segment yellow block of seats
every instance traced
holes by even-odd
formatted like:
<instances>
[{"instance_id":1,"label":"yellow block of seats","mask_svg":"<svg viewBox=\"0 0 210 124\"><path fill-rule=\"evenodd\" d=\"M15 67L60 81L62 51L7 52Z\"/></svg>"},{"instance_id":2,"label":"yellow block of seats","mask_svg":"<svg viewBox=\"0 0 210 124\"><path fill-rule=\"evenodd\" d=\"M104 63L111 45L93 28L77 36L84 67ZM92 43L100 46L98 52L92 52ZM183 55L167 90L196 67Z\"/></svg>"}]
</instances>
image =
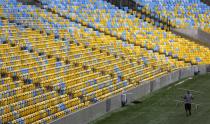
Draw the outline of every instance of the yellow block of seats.
<instances>
[{"instance_id":1,"label":"yellow block of seats","mask_svg":"<svg viewBox=\"0 0 210 124\"><path fill-rule=\"evenodd\" d=\"M1 91L3 91L4 87L4 85L6 85L12 83L12 79L9 77L3 78L2 79L0 75L0 82L4 82L4 84L0 85L2 89L3 90L0 90ZM6 70L1 70L0 72L4 72Z\"/></svg>"},{"instance_id":2,"label":"yellow block of seats","mask_svg":"<svg viewBox=\"0 0 210 124\"><path fill-rule=\"evenodd\" d=\"M56 92L55 91L53 92L49 92L42 95L37 96L32 98L32 97L28 99L27 100L28 104L27 102L27 106L33 105L37 103L45 100L46 99L43 97L47 97L47 99L50 99L55 97L58 96ZM12 109L16 110L21 109L23 106L20 105L20 103L16 102L14 103L13 103L9 105L3 107L4 109L4 113L6 113L11 112L10 107L10 105L12 105L15 107Z\"/></svg>"},{"instance_id":3,"label":"yellow block of seats","mask_svg":"<svg viewBox=\"0 0 210 124\"><path fill-rule=\"evenodd\" d=\"M31 86L33 85L28 86L26 85L22 85L24 86L20 87L10 90L10 92L14 92L15 90L16 95L11 96L5 95L1 96L3 97L1 101L1 105L2 105L6 106L5 105L13 103L19 101L17 100L21 100L26 99L31 97L32 93L29 91L35 88ZM42 92L43 91L37 90L38 91ZM27 89L27 90L25 89L26 87ZM26 90L23 90L24 89Z\"/></svg>"},{"instance_id":4,"label":"yellow block of seats","mask_svg":"<svg viewBox=\"0 0 210 124\"><path fill-rule=\"evenodd\" d=\"M206 26L203 28L203 32L204 31L208 33L210 33L210 27Z\"/></svg>"},{"instance_id":5,"label":"yellow block of seats","mask_svg":"<svg viewBox=\"0 0 210 124\"><path fill-rule=\"evenodd\" d=\"M48 116L47 111L43 110L38 111L36 112L23 117L25 123L32 123L39 120L43 118L46 118ZM73 98L75 99L64 101L65 102L60 102L63 103L66 107L67 109L73 106L80 104L80 99L78 98ZM50 106L49 108L44 108L50 110L50 113L53 114L58 114L56 115L60 116L62 115L57 105L58 105L58 104L54 106ZM16 123L17 123L17 120L15 120L11 122ZM64 112L63 110L62 112ZM63 114L64 116L64 113Z\"/></svg>"},{"instance_id":6,"label":"yellow block of seats","mask_svg":"<svg viewBox=\"0 0 210 124\"><path fill-rule=\"evenodd\" d=\"M7 84L5 81L5 84L0 85L0 92L13 89L19 87L23 86L23 82L21 81L16 81L15 83L11 81L8 82ZM11 78L9 79L11 80Z\"/></svg>"},{"instance_id":7,"label":"yellow block of seats","mask_svg":"<svg viewBox=\"0 0 210 124\"><path fill-rule=\"evenodd\" d=\"M102 94L102 89L99 89L99 90L86 94L85 95L85 101L87 101L95 97L101 96L103 93Z\"/></svg>"}]
</instances>

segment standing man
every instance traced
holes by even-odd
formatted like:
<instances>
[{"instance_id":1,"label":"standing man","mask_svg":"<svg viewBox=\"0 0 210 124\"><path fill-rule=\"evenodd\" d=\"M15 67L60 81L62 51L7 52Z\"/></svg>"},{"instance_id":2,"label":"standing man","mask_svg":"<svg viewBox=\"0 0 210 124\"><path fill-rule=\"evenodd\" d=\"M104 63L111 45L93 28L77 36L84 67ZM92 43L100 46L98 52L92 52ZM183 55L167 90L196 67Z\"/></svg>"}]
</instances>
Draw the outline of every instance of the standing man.
<instances>
[{"instance_id":1,"label":"standing man","mask_svg":"<svg viewBox=\"0 0 210 124\"><path fill-rule=\"evenodd\" d=\"M200 72L198 67L196 66L194 66L194 75L198 75L199 73Z\"/></svg>"},{"instance_id":2,"label":"standing man","mask_svg":"<svg viewBox=\"0 0 210 124\"><path fill-rule=\"evenodd\" d=\"M187 91L187 92L184 97L184 101L185 105L186 116L188 116L188 110L189 112L189 117L191 114L191 105L193 98L191 93L189 92L191 91Z\"/></svg>"},{"instance_id":3,"label":"standing man","mask_svg":"<svg viewBox=\"0 0 210 124\"><path fill-rule=\"evenodd\" d=\"M126 104L127 102L127 96L125 91L123 89L121 96L121 104L123 108Z\"/></svg>"}]
</instances>

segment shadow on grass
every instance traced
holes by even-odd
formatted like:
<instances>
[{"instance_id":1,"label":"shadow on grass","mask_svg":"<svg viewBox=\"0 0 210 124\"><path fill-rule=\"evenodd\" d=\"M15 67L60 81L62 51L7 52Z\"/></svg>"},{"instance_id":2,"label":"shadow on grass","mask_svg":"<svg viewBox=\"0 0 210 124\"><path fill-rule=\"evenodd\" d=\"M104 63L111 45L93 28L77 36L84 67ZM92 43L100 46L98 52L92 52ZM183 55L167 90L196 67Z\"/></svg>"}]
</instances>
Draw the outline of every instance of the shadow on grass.
<instances>
[{"instance_id":1,"label":"shadow on grass","mask_svg":"<svg viewBox=\"0 0 210 124\"><path fill-rule=\"evenodd\" d=\"M131 103L136 104L141 104L143 102L139 100L136 100Z\"/></svg>"}]
</instances>

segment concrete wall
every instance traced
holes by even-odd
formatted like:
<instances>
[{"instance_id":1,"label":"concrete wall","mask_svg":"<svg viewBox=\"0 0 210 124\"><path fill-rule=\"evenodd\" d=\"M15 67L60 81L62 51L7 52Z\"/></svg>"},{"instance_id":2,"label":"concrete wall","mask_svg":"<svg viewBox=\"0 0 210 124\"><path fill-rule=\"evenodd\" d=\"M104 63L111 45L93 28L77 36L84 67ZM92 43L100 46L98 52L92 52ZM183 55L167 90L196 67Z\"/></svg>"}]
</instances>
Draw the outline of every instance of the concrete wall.
<instances>
[{"instance_id":1,"label":"concrete wall","mask_svg":"<svg viewBox=\"0 0 210 124\"><path fill-rule=\"evenodd\" d=\"M185 35L190 37L190 38L198 40L198 30L190 29L173 29L171 30L176 32L174 33L178 33L183 34L180 36L184 36Z\"/></svg>"},{"instance_id":2,"label":"concrete wall","mask_svg":"<svg viewBox=\"0 0 210 124\"><path fill-rule=\"evenodd\" d=\"M210 33L205 32L200 29L198 29L198 39L199 39L204 42L208 44L210 44Z\"/></svg>"},{"instance_id":3,"label":"concrete wall","mask_svg":"<svg viewBox=\"0 0 210 124\"><path fill-rule=\"evenodd\" d=\"M68 115L61 119L56 120L51 124L86 124L98 118L107 113L117 109L121 108L121 95L119 94L120 95L116 95L104 101L102 101L93 105L89 106L91 107L86 108L74 113ZM182 69L175 71L151 81L146 81L142 82L136 87L128 91L127 90L128 103L132 103L131 102L149 94L157 90L175 82L181 79L194 75L194 67L187 67L189 68ZM210 68L210 65L199 65L198 68L200 70L201 74L203 74L207 72L207 68Z\"/></svg>"},{"instance_id":4,"label":"concrete wall","mask_svg":"<svg viewBox=\"0 0 210 124\"><path fill-rule=\"evenodd\" d=\"M179 75L180 77L180 79L182 79L186 77L193 76L194 74L194 68L192 67L187 67L189 68L180 69Z\"/></svg>"},{"instance_id":5,"label":"concrete wall","mask_svg":"<svg viewBox=\"0 0 210 124\"><path fill-rule=\"evenodd\" d=\"M210 34L205 32L200 29L196 30L192 29L172 29L172 32L186 38L197 42L203 45L210 47Z\"/></svg>"},{"instance_id":6,"label":"concrete wall","mask_svg":"<svg viewBox=\"0 0 210 124\"><path fill-rule=\"evenodd\" d=\"M208 65L198 65L198 69L200 72L200 74L204 74L207 73L207 69Z\"/></svg>"},{"instance_id":7,"label":"concrete wall","mask_svg":"<svg viewBox=\"0 0 210 124\"><path fill-rule=\"evenodd\" d=\"M128 93L127 97L128 95L128 101L129 103L148 94L151 92L151 88L150 81L146 81L144 82L140 82L142 83L138 86L132 89L127 92Z\"/></svg>"},{"instance_id":8,"label":"concrete wall","mask_svg":"<svg viewBox=\"0 0 210 124\"><path fill-rule=\"evenodd\" d=\"M90 106L90 107L83 109L79 111L66 116L64 118L56 120L57 121L51 123L55 124L84 124L90 121L90 120L94 120L99 117L105 114L106 112L106 102L102 101L104 102L100 102L96 104Z\"/></svg>"},{"instance_id":9,"label":"concrete wall","mask_svg":"<svg viewBox=\"0 0 210 124\"><path fill-rule=\"evenodd\" d=\"M180 74L180 70L176 70L178 71L175 71L170 74L169 73L170 78L169 82L168 80L169 84L170 84L175 82L181 79Z\"/></svg>"},{"instance_id":10,"label":"concrete wall","mask_svg":"<svg viewBox=\"0 0 210 124\"><path fill-rule=\"evenodd\" d=\"M205 71L210 72L210 65L207 65L207 70Z\"/></svg>"}]
</instances>

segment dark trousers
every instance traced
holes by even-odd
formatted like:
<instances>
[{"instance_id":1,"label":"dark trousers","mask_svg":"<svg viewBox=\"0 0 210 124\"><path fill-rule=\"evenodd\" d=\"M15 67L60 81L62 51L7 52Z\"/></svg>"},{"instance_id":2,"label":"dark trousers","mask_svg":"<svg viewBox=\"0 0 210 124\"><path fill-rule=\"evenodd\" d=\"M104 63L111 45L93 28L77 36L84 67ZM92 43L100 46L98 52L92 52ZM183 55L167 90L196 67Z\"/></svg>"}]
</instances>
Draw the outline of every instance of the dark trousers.
<instances>
[{"instance_id":1,"label":"dark trousers","mask_svg":"<svg viewBox=\"0 0 210 124\"><path fill-rule=\"evenodd\" d=\"M124 107L127 103L127 98L124 102L124 100L121 101L121 106Z\"/></svg>"},{"instance_id":2,"label":"dark trousers","mask_svg":"<svg viewBox=\"0 0 210 124\"><path fill-rule=\"evenodd\" d=\"M200 71L196 72L194 72L194 75L199 75Z\"/></svg>"},{"instance_id":3,"label":"dark trousers","mask_svg":"<svg viewBox=\"0 0 210 124\"><path fill-rule=\"evenodd\" d=\"M188 110L190 115L191 115L191 104L190 103L186 103L185 106L185 110L187 114Z\"/></svg>"}]
</instances>

